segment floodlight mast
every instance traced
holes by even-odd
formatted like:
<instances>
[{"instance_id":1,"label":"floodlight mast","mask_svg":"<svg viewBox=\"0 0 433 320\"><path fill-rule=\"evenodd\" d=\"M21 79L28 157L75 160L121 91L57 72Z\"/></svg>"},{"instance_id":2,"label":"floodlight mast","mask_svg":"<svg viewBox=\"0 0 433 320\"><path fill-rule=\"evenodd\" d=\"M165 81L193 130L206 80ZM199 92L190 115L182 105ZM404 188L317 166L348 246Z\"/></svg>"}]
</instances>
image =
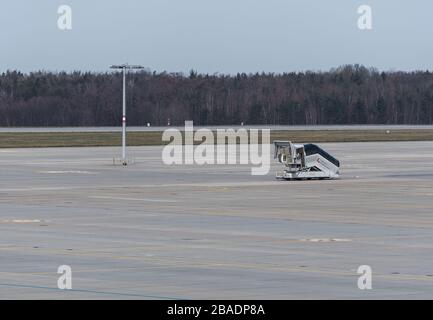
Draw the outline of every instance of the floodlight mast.
<instances>
[{"instance_id":1,"label":"floodlight mast","mask_svg":"<svg viewBox=\"0 0 433 320\"><path fill-rule=\"evenodd\" d=\"M123 74L123 92L122 101L123 99L122 108L122 163L125 167L128 163L126 153L126 124L127 120L126 115L126 70L135 69L142 69L145 67L138 65L134 65L124 64L122 65L113 65L109 68L113 69L122 70Z\"/></svg>"}]
</instances>

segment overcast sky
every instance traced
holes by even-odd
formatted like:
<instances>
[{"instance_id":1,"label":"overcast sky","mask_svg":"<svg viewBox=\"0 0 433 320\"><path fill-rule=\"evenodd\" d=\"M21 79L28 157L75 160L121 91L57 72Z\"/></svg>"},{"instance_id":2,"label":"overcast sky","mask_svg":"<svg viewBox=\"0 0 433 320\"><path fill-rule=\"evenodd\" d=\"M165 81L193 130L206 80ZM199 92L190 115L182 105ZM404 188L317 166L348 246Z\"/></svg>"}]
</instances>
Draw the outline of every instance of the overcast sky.
<instances>
[{"instance_id":1,"label":"overcast sky","mask_svg":"<svg viewBox=\"0 0 433 320\"><path fill-rule=\"evenodd\" d=\"M152 70L174 72L188 72L191 68L204 73L271 72L281 72L305 70L325 70L345 64L357 63L375 67L381 70L398 70L433 69L433 1L427 0L182 0L2 0L0 11L0 72L16 69L26 72L40 70L77 70L106 71L109 65L126 62L143 65ZM373 11L373 30L362 30L357 27L358 7L364 4L370 5ZM67 3L72 9L72 30L62 31L57 27L58 7Z\"/></svg>"}]
</instances>

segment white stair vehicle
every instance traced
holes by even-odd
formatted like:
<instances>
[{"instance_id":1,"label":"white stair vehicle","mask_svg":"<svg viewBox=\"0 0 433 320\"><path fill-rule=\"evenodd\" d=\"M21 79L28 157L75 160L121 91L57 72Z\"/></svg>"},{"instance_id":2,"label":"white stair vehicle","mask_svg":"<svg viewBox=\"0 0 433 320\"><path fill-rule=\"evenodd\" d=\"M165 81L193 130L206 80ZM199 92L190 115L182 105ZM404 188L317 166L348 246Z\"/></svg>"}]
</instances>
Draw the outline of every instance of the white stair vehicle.
<instances>
[{"instance_id":1,"label":"white stair vehicle","mask_svg":"<svg viewBox=\"0 0 433 320\"><path fill-rule=\"evenodd\" d=\"M280 179L292 180L319 179L333 179L339 177L340 162L315 144L295 144L289 141L274 141L274 159L285 166L284 172L277 173L276 177Z\"/></svg>"}]
</instances>

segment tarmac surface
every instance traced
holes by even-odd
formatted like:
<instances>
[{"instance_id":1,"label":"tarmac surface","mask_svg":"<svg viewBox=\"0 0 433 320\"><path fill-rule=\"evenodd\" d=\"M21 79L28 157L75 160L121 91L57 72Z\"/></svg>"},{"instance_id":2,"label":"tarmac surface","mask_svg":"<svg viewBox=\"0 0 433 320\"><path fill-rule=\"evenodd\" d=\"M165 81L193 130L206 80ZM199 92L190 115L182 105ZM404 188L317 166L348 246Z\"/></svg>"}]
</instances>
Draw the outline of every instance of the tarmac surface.
<instances>
[{"instance_id":1,"label":"tarmac surface","mask_svg":"<svg viewBox=\"0 0 433 320\"><path fill-rule=\"evenodd\" d=\"M320 181L276 181L274 175L282 166L273 163L270 174L263 176L251 176L249 165L225 165L207 166L189 165L167 166L161 160L161 147L137 147L129 149L136 163L127 167L114 166L111 159L119 153L119 148L0 149L0 299L386 299L433 299L433 142L386 142L381 143L343 143L321 144L324 149L340 160L342 177L338 180ZM359 265L369 265L373 272L372 290L360 290L357 285ZM72 290L57 289L59 265L69 265L72 269Z\"/></svg>"}]
</instances>

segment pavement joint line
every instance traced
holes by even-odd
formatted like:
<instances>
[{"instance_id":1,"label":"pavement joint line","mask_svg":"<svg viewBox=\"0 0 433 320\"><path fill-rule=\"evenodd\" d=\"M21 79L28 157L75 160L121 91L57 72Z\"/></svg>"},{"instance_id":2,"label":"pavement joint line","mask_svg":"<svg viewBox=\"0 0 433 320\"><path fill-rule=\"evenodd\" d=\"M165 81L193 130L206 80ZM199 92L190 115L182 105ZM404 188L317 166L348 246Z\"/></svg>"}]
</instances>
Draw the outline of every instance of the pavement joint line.
<instances>
[{"instance_id":1,"label":"pavement joint line","mask_svg":"<svg viewBox=\"0 0 433 320\"><path fill-rule=\"evenodd\" d=\"M164 296L147 295L143 294L123 293L119 292L101 291L96 290L78 289L74 289L62 290L58 288L45 286L32 285L16 284L4 283L0 283L0 286L9 287L21 288L40 289L48 290L57 291L64 293L70 293L68 292L77 293L89 293L94 294L111 295L124 296L133 297L150 298L154 299L173 300L189 300L184 298L179 298Z\"/></svg>"}]
</instances>

